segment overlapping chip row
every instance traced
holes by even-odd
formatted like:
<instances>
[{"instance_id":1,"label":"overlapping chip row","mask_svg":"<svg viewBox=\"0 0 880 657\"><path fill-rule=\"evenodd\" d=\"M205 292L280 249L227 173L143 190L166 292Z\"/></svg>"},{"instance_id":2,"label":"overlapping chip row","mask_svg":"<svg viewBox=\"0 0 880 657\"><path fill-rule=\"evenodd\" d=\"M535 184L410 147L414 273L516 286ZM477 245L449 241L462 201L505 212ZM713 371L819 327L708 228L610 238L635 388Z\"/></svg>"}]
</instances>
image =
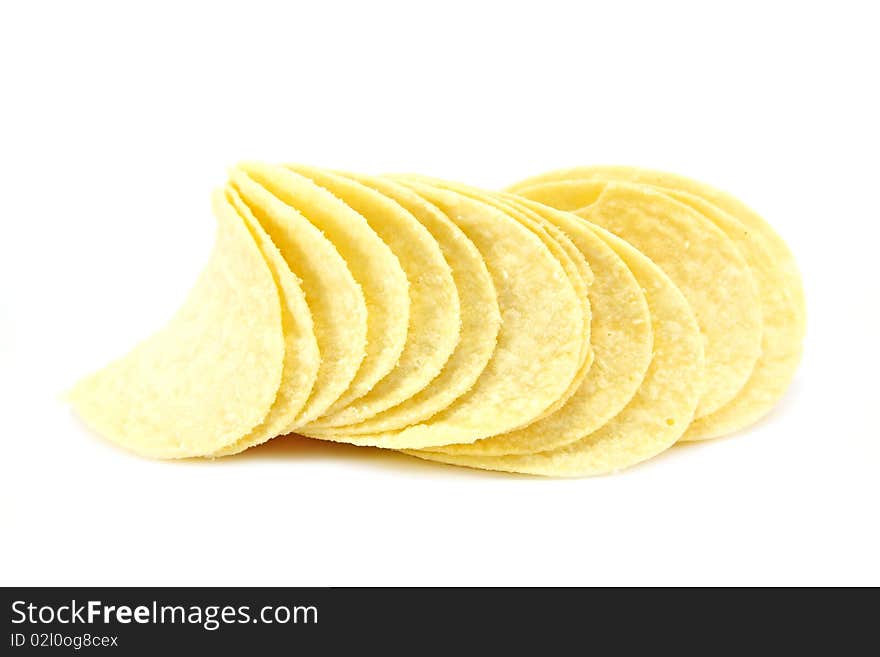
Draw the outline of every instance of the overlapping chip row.
<instances>
[{"instance_id":1,"label":"overlapping chip row","mask_svg":"<svg viewBox=\"0 0 880 657\"><path fill-rule=\"evenodd\" d=\"M794 259L783 241L764 220L738 200L707 185L677 175L628 167L584 167L543 174L498 193L420 176L367 176L296 165L248 163L233 168L228 184L213 197L219 232L211 259L185 303L168 325L120 360L77 383L69 397L84 421L113 441L140 454L161 458L212 457L234 454L278 436L293 433L323 440L400 450L422 459L483 469L554 476L585 476L619 470L643 461L682 441L713 438L741 430L767 414L788 387L800 358L805 325L803 291Z\"/></svg>"}]
</instances>

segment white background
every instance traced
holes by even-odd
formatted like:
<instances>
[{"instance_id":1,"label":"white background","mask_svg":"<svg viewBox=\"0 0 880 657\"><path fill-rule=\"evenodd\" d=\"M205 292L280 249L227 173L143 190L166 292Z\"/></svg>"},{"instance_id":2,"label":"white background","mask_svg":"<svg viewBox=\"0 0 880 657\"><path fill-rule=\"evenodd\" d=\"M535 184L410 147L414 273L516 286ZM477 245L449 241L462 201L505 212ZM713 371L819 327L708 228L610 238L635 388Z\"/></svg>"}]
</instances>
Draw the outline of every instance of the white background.
<instances>
[{"instance_id":1,"label":"white background","mask_svg":"<svg viewBox=\"0 0 880 657\"><path fill-rule=\"evenodd\" d=\"M870 3L447 2L172 3L6 2L0 12L0 218L0 432L2 436L0 584L187 585L550 584L880 584L878 525L878 241L880 166L877 18ZM214 234L208 196L236 160L255 159L296 161L375 173L414 171L496 188L549 168L592 163L630 163L689 174L735 192L765 215L790 243L803 270L810 318L806 357L788 396L768 420L736 437L671 450L661 457L617 476L561 481L471 472L371 450L281 441L217 462L163 463L132 457L87 431L56 396L77 378L123 352L170 316L205 261Z\"/></svg>"}]
</instances>

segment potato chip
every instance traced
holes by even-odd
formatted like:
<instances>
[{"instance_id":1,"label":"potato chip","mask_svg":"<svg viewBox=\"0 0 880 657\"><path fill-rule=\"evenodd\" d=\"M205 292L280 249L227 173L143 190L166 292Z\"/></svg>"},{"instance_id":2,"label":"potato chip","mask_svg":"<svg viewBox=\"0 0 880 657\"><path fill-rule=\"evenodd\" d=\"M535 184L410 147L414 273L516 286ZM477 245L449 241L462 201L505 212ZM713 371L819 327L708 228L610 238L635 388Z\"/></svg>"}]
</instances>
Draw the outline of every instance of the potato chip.
<instances>
[{"instance_id":1,"label":"potato chip","mask_svg":"<svg viewBox=\"0 0 880 657\"><path fill-rule=\"evenodd\" d=\"M519 190L521 195L564 210L571 210L627 240L657 264L670 276L691 304L698 319L705 342L707 386L695 417L708 415L733 399L749 378L761 351L762 321L756 285L746 262L733 243L713 224L693 209L646 186L612 182L567 180L545 183Z\"/></svg>"},{"instance_id":2,"label":"potato chip","mask_svg":"<svg viewBox=\"0 0 880 657\"><path fill-rule=\"evenodd\" d=\"M446 409L423 423L397 431L343 437L337 436L332 439L386 447L426 447L457 442L470 442L522 426L538 416L564 393L577 372L584 328L580 302L561 265L536 235L498 209L456 193L406 179L405 184L442 210L470 239L480 251L494 282L502 317L497 346L488 364L470 391Z\"/></svg>"},{"instance_id":3,"label":"potato chip","mask_svg":"<svg viewBox=\"0 0 880 657\"><path fill-rule=\"evenodd\" d=\"M367 325L365 300L362 292L342 257L333 245L320 231L293 208L284 203L241 170L233 170L230 174L230 183L276 246L293 273L299 278L310 310L321 360L316 380L306 406L287 430L308 422L323 414L348 388L365 356Z\"/></svg>"},{"instance_id":4,"label":"potato chip","mask_svg":"<svg viewBox=\"0 0 880 657\"><path fill-rule=\"evenodd\" d=\"M408 179L456 192L493 206L503 211L536 234L562 265L581 303L584 329L582 346L579 358L580 368L564 394L542 413L542 417L556 411L575 393L592 365L593 355L590 343L591 311L588 291L593 279L593 274L583 255L563 232L550 223L500 199L498 194L475 188L459 183L410 174L400 176L394 176L404 180Z\"/></svg>"},{"instance_id":5,"label":"potato chip","mask_svg":"<svg viewBox=\"0 0 880 657\"><path fill-rule=\"evenodd\" d=\"M494 351L501 320L494 285L480 253L466 235L437 208L408 188L384 178L346 174L392 199L405 208L427 228L439 245L451 269L460 302L461 323L459 343L439 375L424 389L409 399L358 424L320 432L325 437L337 433L348 436L395 430L421 422L445 409L470 389L484 369Z\"/></svg>"},{"instance_id":6,"label":"potato chip","mask_svg":"<svg viewBox=\"0 0 880 657\"><path fill-rule=\"evenodd\" d=\"M282 326L285 342L285 350L281 381L274 403L264 421L244 438L214 453L214 456L230 455L262 443L286 431L294 423L305 406L317 378L320 362L320 358L311 315L298 279L293 274L283 257L268 235L235 191L227 188L226 198L244 220L266 261L281 294L281 306Z\"/></svg>"},{"instance_id":7,"label":"potato chip","mask_svg":"<svg viewBox=\"0 0 880 657\"><path fill-rule=\"evenodd\" d=\"M369 392L373 386L394 368L405 346L410 308L407 278L396 256L369 225L363 217L327 190L289 168L256 163L246 163L238 167L287 204L295 208L330 240L345 260L355 279L361 286L367 306L367 332L366 355L348 389L331 406L324 415L333 413Z\"/></svg>"},{"instance_id":8,"label":"potato chip","mask_svg":"<svg viewBox=\"0 0 880 657\"><path fill-rule=\"evenodd\" d=\"M720 208L693 194L669 188L655 186L658 190L695 209L714 223L732 240L743 255L756 282L763 324L761 353L747 382L732 400L716 411L694 421L682 437L682 441L700 440L718 437L752 424L772 408L787 388L799 360L802 324L796 316L795 306L783 292L784 284L780 279L778 268L765 239L758 232L747 229L744 224Z\"/></svg>"},{"instance_id":9,"label":"potato chip","mask_svg":"<svg viewBox=\"0 0 880 657\"><path fill-rule=\"evenodd\" d=\"M557 449L524 455L488 456L441 454L423 451L405 451L422 459L475 468L551 476L584 476L608 473L632 466L660 453L677 441L691 420L705 383L702 337L690 304L663 271L626 242L598 228L597 233L623 260L645 291L651 317L654 356L645 377L631 401L620 413L591 434Z\"/></svg>"},{"instance_id":10,"label":"potato chip","mask_svg":"<svg viewBox=\"0 0 880 657\"><path fill-rule=\"evenodd\" d=\"M413 215L396 202L373 189L344 176L310 167L294 166L292 170L309 178L332 193L365 218L371 227L396 255L409 281L410 309L406 343L395 368L377 383L368 393L352 402L348 406L305 427L301 430L314 435L323 429L356 423L394 406L422 390L437 376L457 345L461 320L458 296L449 266L446 262L437 242Z\"/></svg>"},{"instance_id":11,"label":"potato chip","mask_svg":"<svg viewBox=\"0 0 880 657\"><path fill-rule=\"evenodd\" d=\"M244 222L221 192L213 200L218 223L217 240L209 262L183 305L167 325L116 362L78 382L67 397L85 422L114 442L143 455L162 458L204 456L239 441L267 418L281 384L285 345L279 292L270 270Z\"/></svg>"},{"instance_id":12,"label":"potato chip","mask_svg":"<svg viewBox=\"0 0 880 657\"><path fill-rule=\"evenodd\" d=\"M624 166L592 166L554 172L525 181L514 187L526 186L543 181L570 179L596 179L629 181L652 185L703 213L733 239L735 234L741 236L735 242L747 261L758 286L763 321L762 352L747 383L734 399L717 411L694 422L682 439L687 440L707 439L731 433L757 421L773 407L788 387L800 361L805 330L805 307L802 284L796 263L786 244L767 222L739 200L706 184L675 174Z\"/></svg>"},{"instance_id":13,"label":"potato chip","mask_svg":"<svg viewBox=\"0 0 880 657\"><path fill-rule=\"evenodd\" d=\"M504 196L508 203L520 205L523 209L557 226L569 236L590 264L594 277L590 292L593 324L592 339L594 362L575 394L556 412L515 431L481 440L472 444L437 447L429 450L448 454L486 455L525 454L551 450L583 438L597 430L625 407L639 388L652 359L653 334L648 306L643 290L621 257L596 233L591 225L572 214L557 211L537 203Z\"/></svg>"}]
</instances>

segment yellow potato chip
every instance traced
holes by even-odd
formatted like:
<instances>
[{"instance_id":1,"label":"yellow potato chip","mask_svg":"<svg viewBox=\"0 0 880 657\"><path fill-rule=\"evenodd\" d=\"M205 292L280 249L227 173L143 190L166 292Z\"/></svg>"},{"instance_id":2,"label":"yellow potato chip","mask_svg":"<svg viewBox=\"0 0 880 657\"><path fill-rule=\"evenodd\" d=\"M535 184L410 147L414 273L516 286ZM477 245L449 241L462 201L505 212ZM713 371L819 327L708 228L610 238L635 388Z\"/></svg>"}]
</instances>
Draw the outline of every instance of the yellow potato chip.
<instances>
[{"instance_id":1,"label":"yellow potato chip","mask_svg":"<svg viewBox=\"0 0 880 657\"><path fill-rule=\"evenodd\" d=\"M652 321L654 355L645 377L631 401L620 413L591 434L562 447L533 454L498 456L456 455L417 451L405 452L423 459L475 468L551 476L580 476L597 475L624 469L652 457L668 448L680 437L692 418L705 383L703 349L699 326L688 302L670 279L647 258L627 243L600 228L597 233L624 261L645 291Z\"/></svg>"},{"instance_id":2,"label":"yellow potato chip","mask_svg":"<svg viewBox=\"0 0 880 657\"><path fill-rule=\"evenodd\" d=\"M297 210L325 234L345 260L355 279L362 288L367 307L367 334L366 355L348 389L331 406L325 414L329 415L369 392L373 386L394 368L405 346L410 308L407 278L397 258L362 216L328 191L311 180L286 167L247 162L239 167L274 195Z\"/></svg>"},{"instance_id":3,"label":"yellow potato chip","mask_svg":"<svg viewBox=\"0 0 880 657\"><path fill-rule=\"evenodd\" d=\"M368 393L352 402L348 406L304 427L301 431L313 435L320 434L321 430L360 422L409 398L424 388L437 376L457 345L461 320L458 296L449 266L446 262L437 242L412 214L396 202L373 189L344 176L310 167L297 165L290 168L312 180L338 197L367 220L371 227L396 255L409 281L410 312L406 343L395 368L377 383Z\"/></svg>"},{"instance_id":4,"label":"yellow potato chip","mask_svg":"<svg viewBox=\"0 0 880 657\"><path fill-rule=\"evenodd\" d=\"M517 205L561 229L568 235L590 264L594 277L590 292L593 324L592 339L594 363L573 396L556 412L515 431L481 440L472 444L437 447L429 450L442 453L493 456L509 454L526 454L550 450L578 440L597 430L627 405L641 384L652 358L653 334L648 306L641 286L620 256L596 233L591 225L572 214L557 211L543 205L503 195L506 202Z\"/></svg>"},{"instance_id":5,"label":"yellow potato chip","mask_svg":"<svg viewBox=\"0 0 880 657\"><path fill-rule=\"evenodd\" d=\"M805 330L805 317L799 277L796 270L780 268L767 241L760 232L753 230L741 230L744 225L716 206L686 192L671 191L673 197L696 208L717 222L719 226L726 225L741 236L738 242L758 286L763 323L762 350L751 376L735 398L716 411L694 421L681 439L685 441L710 439L729 434L755 423L771 410L787 390L801 359L803 338Z\"/></svg>"},{"instance_id":6,"label":"yellow potato chip","mask_svg":"<svg viewBox=\"0 0 880 657\"><path fill-rule=\"evenodd\" d=\"M519 183L516 188L546 181L570 179L596 179L629 181L652 185L703 213L733 239L735 234L740 236L735 242L745 257L756 281L760 297L763 325L762 352L749 380L733 400L715 412L695 421L684 435L683 440L707 439L731 433L757 421L773 407L788 387L800 361L805 330L805 306L800 275L793 256L785 243L766 221L739 200L704 183L671 173L623 166L592 166L553 172Z\"/></svg>"},{"instance_id":7,"label":"yellow potato chip","mask_svg":"<svg viewBox=\"0 0 880 657\"><path fill-rule=\"evenodd\" d=\"M588 291L593 279L593 274L584 256L564 233L552 224L523 211L520 207L504 202L497 193L489 192L458 183L422 176L409 174L398 177L402 180L408 179L456 192L500 209L536 234L562 265L581 303L584 331L579 361L580 366L578 372L565 393L542 413L542 417L556 411L575 393L592 365L593 355L590 343L591 311Z\"/></svg>"},{"instance_id":8,"label":"yellow potato chip","mask_svg":"<svg viewBox=\"0 0 880 657\"><path fill-rule=\"evenodd\" d=\"M182 307L164 328L134 348L129 354L79 382L67 396L86 423L117 444L146 456L169 458L205 456L242 439L268 416L281 383L285 346L279 290L259 248L241 218L221 192L213 200L218 223L217 240L209 262Z\"/></svg>"},{"instance_id":9,"label":"yellow potato chip","mask_svg":"<svg viewBox=\"0 0 880 657\"><path fill-rule=\"evenodd\" d=\"M544 183L518 190L521 195L564 210L571 210L628 241L663 269L677 285L693 307L703 334L708 382L695 417L702 417L715 411L734 398L750 376L761 351L762 321L756 284L745 260L734 244L715 225L693 209L646 186L626 183L574 180Z\"/></svg>"},{"instance_id":10,"label":"yellow potato chip","mask_svg":"<svg viewBox=\"0 0 880 657\"><path fill-rule=\"evenodd\" d=\"M321 361L313 389L305 407L287 430L308 422L323 414L348 388L364 359L367 332L366 305L362 291L339 252L321 232L293 208L284 203L241 170L233 170L230 174L230 183L276 246L293 273L302 281L302 286L311 315Z\"/></svg>"},{"instance_id":11,"label":"yellow potato chip","mask_svg":"<svg viewBox=\"0 0 880 657\"><path fill-rule=\"evenodd\" d=\"M756 282L763 324L761 353L747 382L732 400L713 413L695 420L682 437L681 441L702 440L718 437L752 424L772 408L785 391L800 359L802 323L797 317L796 307L784 293L784 282L780 280L779 271L766 241L759 232L747 229L744 224L726 212L702 198L687 192L665 187L653 186L660 191L697 210L718 226L735 244L744 257Z\"/></svg>"},{"instance_id":12,"label":"yellow potato chip","mask_svg":"<svg viewBox=\"0 0 880 657\"><path fill-rule=\"evenodd\" d=\"M273 405L261 424L253 430L244 438L215 452L214 456L234 454L264 442L286 431L296 420L299 414L304 408L317 378L320 362L320 358L311 315L298 279L293 274L283 257L268 235L234 190L228 188L225 193L227 200L244 220L266 261L281 294L281 306L282 326L285 342L285 351L280 385Z\"/></svg>"},{"instance_id":13,"label":"yellow potato chip","mask_svg":"<svg viewBox=\"0 0 880 657\"><path fill-rule=\"evenodd\" d=\"M405 184L442 210L464 232L480 251L494 282L502 317L502 324L495 352L471 390L446 409L423 423L398 431L352 436L336 436L332 439L385 447L426 447L459 442L470 442L524 425L538 416L564 393L577 372L584 328L580 302L562 266L536 235L498 209L459 194L406 179Z\"/></svg>"},{"instance_id":14,"label":"yellow potato chip","mask_svg":"<svg viewBox=\"0 0 880 657\"><path fill-rule=\"evenodd\" d=\"M405 208L427 228L439 245L451 269L460 302L461 321L459 341L453 353L438 376L424 389L409 399L360 423L322 432L324 436L340 433L348 436L395 430L423 421L446 408L469 390L482 372L494 352L501 320L494 285L480 253L466 235L437 208L408 188L384 178L346 174L392 199Z\"/></svg>"}]
</instances>

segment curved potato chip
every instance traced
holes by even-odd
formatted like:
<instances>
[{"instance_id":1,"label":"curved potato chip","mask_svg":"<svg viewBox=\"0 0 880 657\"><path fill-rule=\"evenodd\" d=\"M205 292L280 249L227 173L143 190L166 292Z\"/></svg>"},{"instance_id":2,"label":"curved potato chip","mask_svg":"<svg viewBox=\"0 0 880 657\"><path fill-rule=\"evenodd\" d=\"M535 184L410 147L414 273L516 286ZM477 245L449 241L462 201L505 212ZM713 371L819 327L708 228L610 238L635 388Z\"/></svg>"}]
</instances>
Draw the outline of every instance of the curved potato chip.
<instances>
[{"instance_id":1,"label":"curved potato chip","mask_svg":"<svg viewBox=\"0 0 880 657\"><path fill-rule=\"evenodd\" d=\"M793 333L800 330L793 306L782 292L776 263L764 238L756 231L749 230L733 216L702 198L687 192L665 187L653 186L660 191L693 208L713 222L732 240L744 257L756 283L763 325L761 353L747 382L732 400L713 413L695 420L682 437L682 441L705 440L727 434L752 424L772 408L787 388L799 360L800 350L800 337L794 338L795 350L791 346Z\"/></svg>"},{"instance_id":2,"label":"curved potato chip","mask_svg":"<svg viewBox=\"0 0 880 657\"><path fill-rule=\"evenodd\" d=\"M703 334L708 384L694 417L707 416L733 399L749 378L760 354L762 330L762 321L755 282L745 260L732 242L713 224L693 209L646 186L612 182L567 180L545 183L519 190L520 195L565 210L571 210L628 241L663 269L677 285L693 307Z\"/></svg>"},{"instance_id":3,"label":"curved potato chip","mask_svg":"<svg viewBox=\"0 0 880 657\"><path fill-rule=\"evenodd\" d=\"M215 452L214 456L230 455L262 443L286 431L295 421L305 406L316 380L320 362L320 358L311 315L298 279L293 274L283 257L268 235L235 191L228 188L225 192L228 201L244 221L263 255L281 294L281 316L285 347L281 381L274 403L263 422L244 438Z\"/></svg>"},{"instance_id":4,"label":"curved potato chip","mask_svg":"<svg viewBox=\"0 0 880 657\"><path fill-rule=\"evenodd\" d=\"M292 272L302 281L302 286L311 314L321 360L316 380L306 406L292 424L287 427L288 431L321 415L348 389L364 358L367 332L366 304L362 292L343 259L331 242L313 225L294 209L277 198L241 170L231 170L230 184L275 244Z\"/></svg>"},{"instance_id":5,"label":"curved potato chip","mask_svg":"<svg viewBox=\"0 0 880 657\"><path fill-rule=\"evenodd\" d=\"M396 430L421 422L443 410L468 391L485 368L494 351L501 320L494 285L480 253L466 235L437 208L408 188L384 178L345 174L392 199L412 213L428 230L439 244L445 258L450 266L460 302L461 322L459 343L439 375L422 391L394 407L358 424L321 432L322 437L338 434L349 436Z\"/></svg>"},{"instance_id":6,"label":"curved potato chip","mask_svg":"<svg viewBox=\"0 0 880 657\"><path fill-rule=\"evenodd\" d=\"M515 431L481 440L471 444L436 447L429 451L450 454L496 456L511 454L526 454L550 450L578 440L597 430L625 407L638 389L652 360L653 334L649 309L641 286L620 256L586 222L572 214L558 211L536 203L505 195L507 202L517 204L561 229L568 235L590 264L595 278L590 289L593 322L592 339L594 363L574 395L556 412Z\"/></svg>"},{"instance_id":7,"label":"curved potato chip","mask_svg":"<svg viewBox=\"0 0 880 657\"><path fill-rule=\"evenodd\" d=\"M439 208L462 229L480 251L493 279L503 320L497 345L491 359L471 390L446 409L423 423L398 431L352 436L336 436L331 439L390 448L404 447L419 448L459 442L470 442L522 426L538 416L564 393L577 373L583 332L583 320L580 303L561 265L536 235L496 208L453 192L406 179L405 184Z\"/></svg>"},{"instance_id":8,"label":"curved potato chip","mask_svg":"<svg viewBox=\"0 0 880 657\"><path fill-rule=\"evenodd\" d=\"M714 412L695 420L681 439L685 441L710 439L731 433L755 423L772 409L787 389L800 362L804 329L804 312L794 300L795 296L786 293L786 275L780 276L778 263L772 254L765 238L757 231L743 230L744 225L716 206L687 192L668 190L669 195L703 213L732 236L736 234L740 236L736 242L748 263L758 287L763 324L761 354L749 379L733 400Z\"/></svg>"},{"instance_id":9,"label":"curved potato chip","mask_svg":"<svg viewBox=\"0 0 880 657\"><path fill-rule=\"evenodd\" d=\"M394 368L404 348L409 320L409 298L407 278L396 256L369 225L365 219L326 189L289 168L255 163L244 163L240 168L280 199L297 210L324 233L346 262L355 279L361 286L367 306L367 332L366 355L348 389L330 406L325 415L333 413L369 392L373 386Z\"/></svg>"},{"instance_id":10,"label":"curved potato chip","mask_svg":"<svg viewBox=\"0 0 880 657\"><path fill-rule=\"evenodd\" d=\"M418 458L474 468L550 476L584 476L604 474L629 467L657 455L676 442L692 418L705 382L702 340L700 330L690 305L671 280L656 265L630 245L606 231L597 229L597 233L624 261L644 289L651 316L654 339L654 355L646 375L634 397L621 412L593 433L560 448L526 455L487 456L441 454L422 451L404 451Z\"/></svg>"},{"instance_id":11,"label":"curved potato chip","mask_svg":"<svg viewBox=\"0 0 880 657\"><path fill-rule=\"evenodd\" d=\"M210 259L184 304L166 326L109 366L81 380L67 395L83 420L115 443L143 455L162 458L205 456L242 439L266 418L274 402L281 382L285 349L279 291L260 250L242 220L221 193L214 196L214 209L218 223L217 239Z\"/></svg>"},{"instance_id":12,"label":"curved potato chip","mask_svg":"<svg viewBox=\"0 0 880 657\"><path fill-rule=\"evenodd\" d=\"M551 414L564 405L567 400L574 394L586 376L593 362L593 354L590 342L591 320L591 309L588 291L593 279L593 274L584 256L564 233L552 224L500 199L499 194L475 188L459 183L411 174L391 176L403 180L408 179L456 192L495 207L519 222L537 235L563 267L581 303L584 330L579 360L580 368L564 394L542 413L541 417Z\"/></svg>"},{"instance_id":13,"label":"curved potato chip","mask_svg":"<svg viewBox=\"0 0 880 657\"><path fill-rule=\"evenodd\" d=\"M459 338L460 316L459 300L451 272L436 241L427 230L402 206L373 189L342 175L298 165L290 168L312 180L332 193L361 215L398 258L409 282L410 312L406 343L395 368L377 383L368 393L352 402L348 406L304 427L302 431L313 434L324 429L356 423L394 406L422 390L438 375L454 350Z\"/></svg>"},{"instance_id":14,"label":"curved potato chip","mask_svg":"<svg viewBox=\"0 0 880 657\"><path fill-rule=\"evenodd\" d=\"M729 228L743 237L736 243L746 258L756 280L760 297L763 323L762 352L749 380L733 400L718 410L693 422L682 439L693 440L714 438L739 430L757 421L771 410L790 384L801 358L806 314L801 278L794 258L785 242L763 218L736 198L701 182L677 174L625 166L590 166L553 172L519 183L514 189L544 181L571 179L610 179L641 183L655 186L706 215L732 238ZM730 223L731 218L740 225Z\"/></svg>"}]
</instances>

